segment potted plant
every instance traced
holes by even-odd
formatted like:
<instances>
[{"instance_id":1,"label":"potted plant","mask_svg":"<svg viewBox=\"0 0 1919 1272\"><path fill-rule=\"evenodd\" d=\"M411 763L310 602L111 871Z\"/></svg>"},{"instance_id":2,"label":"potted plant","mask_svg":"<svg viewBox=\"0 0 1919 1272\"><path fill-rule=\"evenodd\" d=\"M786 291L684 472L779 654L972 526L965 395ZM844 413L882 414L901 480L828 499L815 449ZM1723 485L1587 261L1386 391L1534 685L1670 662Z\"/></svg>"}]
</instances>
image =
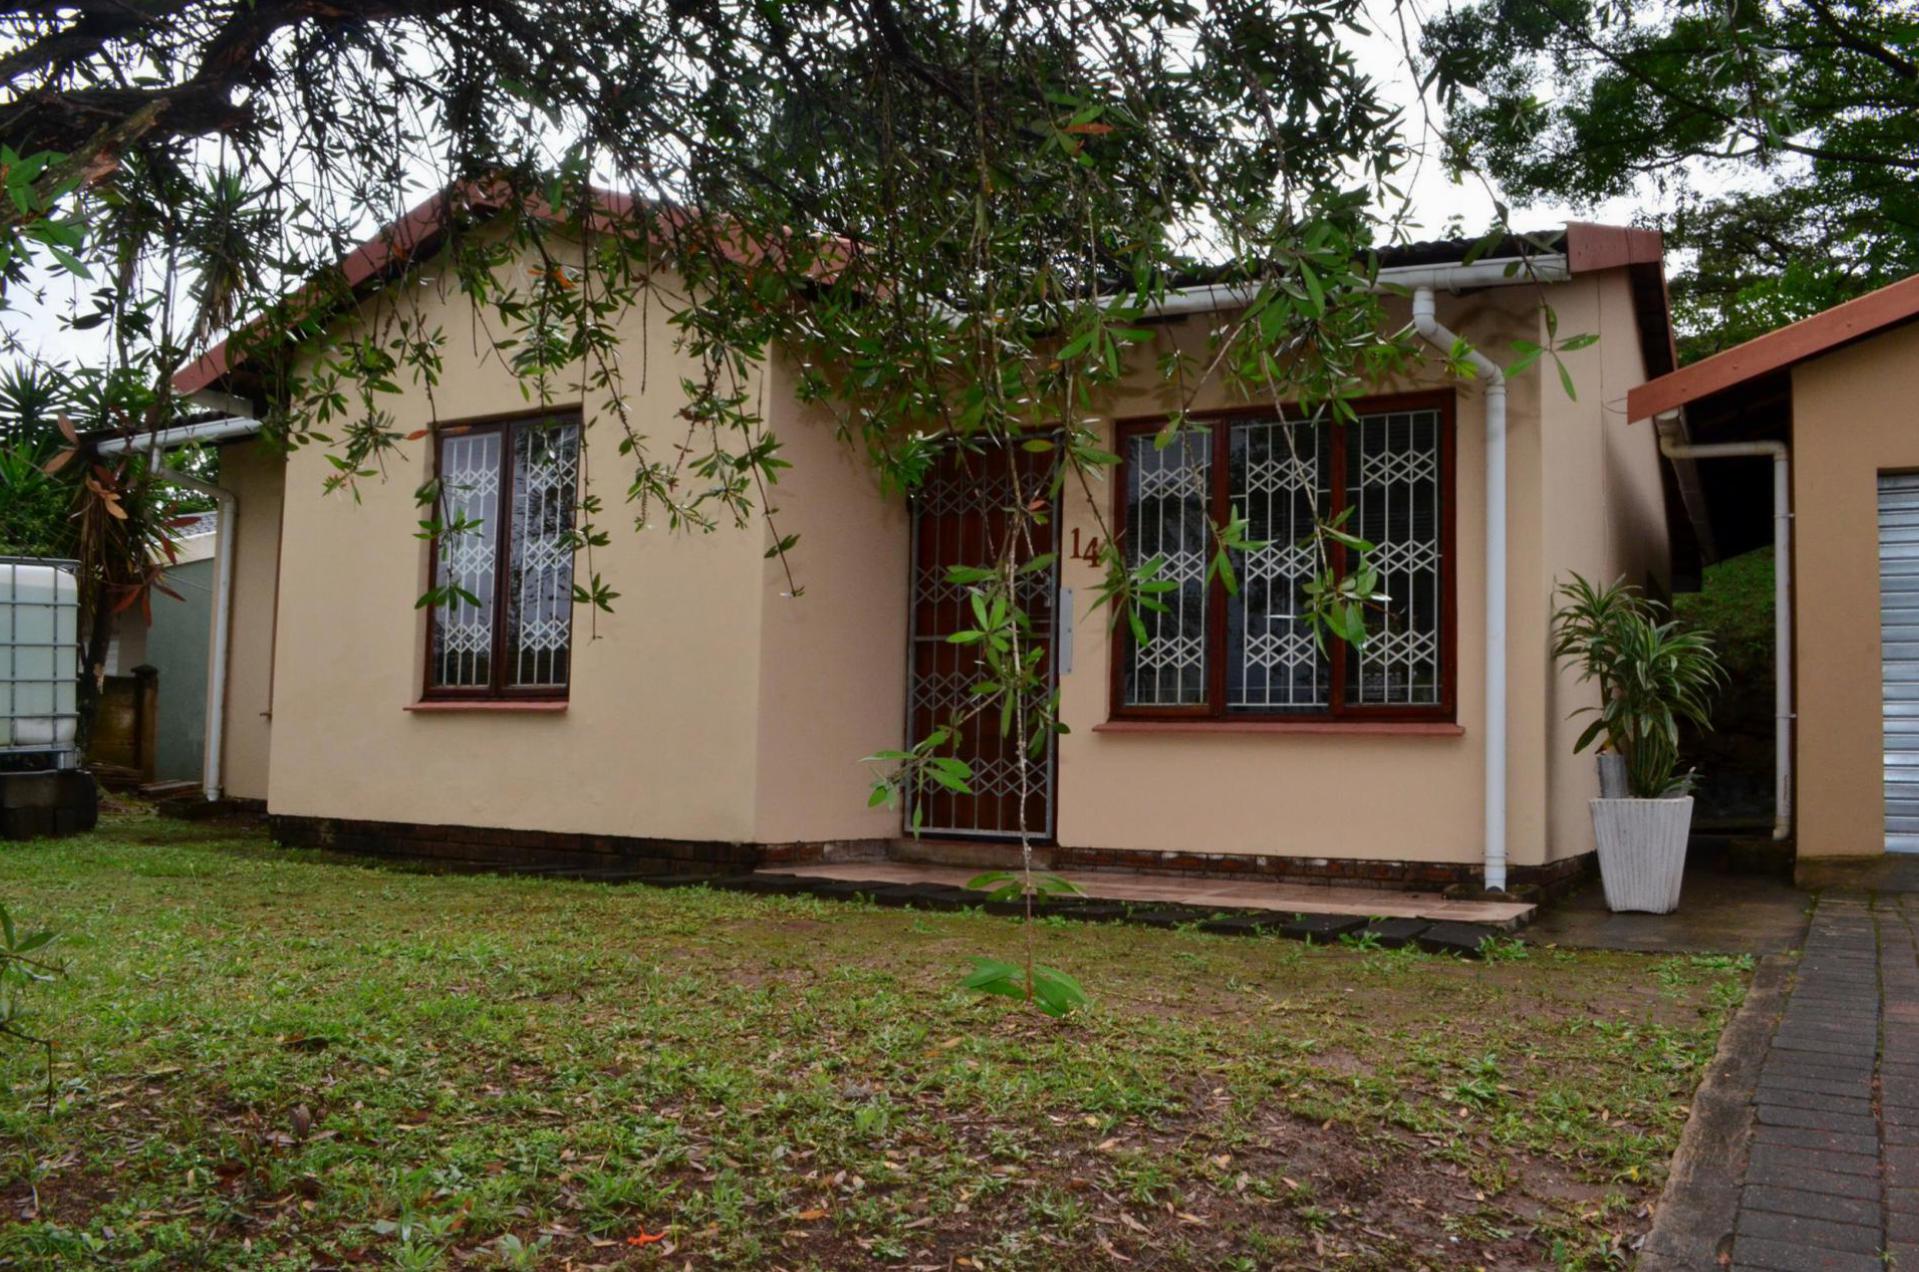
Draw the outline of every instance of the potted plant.
<instances>
[{"instance_id":1,"label":"potted plant","mask_svg":"<svg viewBox=\"0 0 1919 1272\"><path fill-rule=\"evenodd\" d=\"M1659 605L1622 581L1601 588L1576 575L1559 589L1563 604L1555 615L1555 658L1578 665L1582 679L1597 682L1600 704L1577 712L1596 716L1577 741L1576 752L1601 744L1624 772L1624 796L1604 791L1591 805L1603 884L1610 909L1669 913L1678 905L1691 820L1693 772L1679 773L1680 727L1685 721L1707 729L1711 699L1725 677L1708 635L1684 627Z\"/></svg>"}]
</instances>

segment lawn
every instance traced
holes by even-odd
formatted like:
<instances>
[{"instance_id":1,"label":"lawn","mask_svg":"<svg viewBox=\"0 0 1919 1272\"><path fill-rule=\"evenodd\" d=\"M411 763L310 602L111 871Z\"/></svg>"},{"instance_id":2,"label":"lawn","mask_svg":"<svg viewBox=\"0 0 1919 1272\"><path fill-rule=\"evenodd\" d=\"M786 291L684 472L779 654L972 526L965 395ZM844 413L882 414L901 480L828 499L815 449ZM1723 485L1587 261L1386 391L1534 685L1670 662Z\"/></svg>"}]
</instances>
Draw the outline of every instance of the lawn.
<instances>
[{"instance_id":1,"label":"lawn","mask_svg":"<svg viewBox=\"0 0 1919 1272\"><path fill-rule=\"evenodd\" d=\"M36 1050L0 1049L0 1265L155 1267L1334 1268L1601 1267L1629 1259L1720 1028L1743 994L1746 968L1731 961L1506 948L1494 961L1051 921L1040 930L1041 959L1078 974L1095 1005L1063 1023L956 986L972 956L1017 949L1013 920L707 892L405 872L274 847L257 831L126 816L81 839L0 848L0 895L24 925L56 927L67 977L37 994L34 1025L58 1040L52 1115Z\"/></svg>"}]
</instances>

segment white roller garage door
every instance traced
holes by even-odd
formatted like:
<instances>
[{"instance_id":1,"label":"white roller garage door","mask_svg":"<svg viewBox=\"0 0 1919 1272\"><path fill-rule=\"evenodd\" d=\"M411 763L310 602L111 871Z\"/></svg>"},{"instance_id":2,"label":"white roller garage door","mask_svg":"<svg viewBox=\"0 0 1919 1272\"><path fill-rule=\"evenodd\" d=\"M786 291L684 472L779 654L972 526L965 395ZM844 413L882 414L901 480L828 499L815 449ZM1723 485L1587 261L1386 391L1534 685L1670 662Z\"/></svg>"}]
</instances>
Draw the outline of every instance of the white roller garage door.
<instances>
[{"instance_id":1,"label":"white roller garage door","mask_svg":"<svg viewBox=\"0 0 1919 1272\"><path fill-rule=\"evenodd\" d=\"M1919 474L1881 474L1878 491L1881 598L1885 844L1887 852L1919 852Z\"/></svg>"}]
</instances>

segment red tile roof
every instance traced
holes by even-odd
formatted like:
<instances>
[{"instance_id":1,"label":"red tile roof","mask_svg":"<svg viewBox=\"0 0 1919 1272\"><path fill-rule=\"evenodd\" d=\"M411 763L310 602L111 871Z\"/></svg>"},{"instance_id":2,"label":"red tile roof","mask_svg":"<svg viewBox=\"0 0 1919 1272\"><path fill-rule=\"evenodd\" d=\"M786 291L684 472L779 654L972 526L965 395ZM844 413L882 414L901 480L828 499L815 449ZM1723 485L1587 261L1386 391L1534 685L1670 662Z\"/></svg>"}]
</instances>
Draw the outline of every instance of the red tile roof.
<instances>
[{"instance_id":1,"label":"red tile roof","mask_svg":"<svg viewBox=\"0 0 1919 1272\"><path fill-rule=\"evenodd\" d=\"M1645 383L1628 392L1627 417L1636 421L1653 417L1815 357L1884 328L1919 317L1919 274L1826 310Z\"/></svg>"},{"instance_id":2,"label":"red tile roof","mask_svg":"<svg viewBox=\"0 0 1919 1272\"><path fill-rule=\"evenodd\" d=\"M503 210L503 190L469 182L432 196L350 252L337 266L337 276L305 286L288 299L294 306L309 296L321 311L341 302L343 296L397 272L438 247L444 234L460 216L484 217ZM174 376L174 391L185 396L214 386L240 368L232 365L236 340L230 336ZM811 267L816 277L827 278L848 267L856 251L844 239L828 243ZM630 216L636 208L633 197L597 188L591 192L601 215L609 219ZM738 259L749 259L778 249L722 236L720 250ZM663 211L665 220L678 221L686 213L670 208ZM533 209L538 215L559 218L542 203ZM243 347L239 352L242 367L247 355Z\"/></svg>"}]
</instances>

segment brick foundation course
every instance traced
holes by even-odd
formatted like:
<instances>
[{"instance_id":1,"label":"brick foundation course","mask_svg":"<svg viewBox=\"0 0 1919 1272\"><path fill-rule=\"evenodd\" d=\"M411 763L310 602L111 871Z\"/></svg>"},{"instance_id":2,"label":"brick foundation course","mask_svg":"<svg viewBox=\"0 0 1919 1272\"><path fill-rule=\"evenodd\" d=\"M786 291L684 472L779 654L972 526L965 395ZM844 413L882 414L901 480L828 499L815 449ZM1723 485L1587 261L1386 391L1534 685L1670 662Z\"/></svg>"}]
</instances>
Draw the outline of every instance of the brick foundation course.
<instances>
[{"instance_id":1,"label":"brick foundation course","mask_svg":"<svg viewBox=\"0 0 1919 1272\"><path fill-rule=\"evenodd\" d=\"M640 874L665 874L755 869L763 865L853 859L869 853L877 860L880 845L860 842L768 845L446 825L372 821L273 814L267 818L274 840L285 845L383 857L439 862L449 865L544 873L589 871Z\"/></svg>"},{"instance_id":2,"label":"brick foundation course","mask_svg":"<svg viewBox=\"0 0 1919 1272\"><path fill-rule=\"evenodd\" d=\"M1410 890L1436 890L1458 884L1476 884L1484 873L1482 863L1424 862L1368 859L1338 859L1218 853L1162 852L1148 850L1053 847L1048 850L1052 870L1111 869L1153 874L1241 877L1277 882ZM1552 897L1572 889L1596 868L1594 854L1584 854L1541 866L1512 866L1508 873L1509 886L1531 885Z\"/></svg>"},{"instance_id":3,"label":"brick foundation course","mask_svg":"<svg viewBox=\"0 0 1919 1272\"><path fill-rule=\"evenodd\" d=\"M267 818L275 841L288 845L388 857L438 861L449 865L560 873L580 870L670 874L694 869L733 870L835 861L883 861L901 857L892 839L769 844L700 841L282 815ZM1312 884L1430 890L1479 881L1479 863L1443 863L1065 847L1043 849L1046 868L1057 870L1100 870ZM1508 874L1512 886L1534 885L1550 896L1570 889L1590 873L1594 858L1589 854L1541 866L1515 866Z\"/></svg>"}]
</instances>

